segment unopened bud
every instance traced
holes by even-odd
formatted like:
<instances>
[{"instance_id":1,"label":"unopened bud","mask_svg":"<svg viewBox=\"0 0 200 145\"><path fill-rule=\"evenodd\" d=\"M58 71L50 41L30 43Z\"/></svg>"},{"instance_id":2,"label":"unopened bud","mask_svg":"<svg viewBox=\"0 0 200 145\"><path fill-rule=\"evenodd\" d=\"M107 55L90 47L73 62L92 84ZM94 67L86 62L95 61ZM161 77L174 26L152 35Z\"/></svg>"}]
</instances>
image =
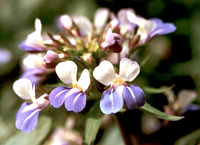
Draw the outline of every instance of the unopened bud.
<instances>
[{"instance_id":1,"label":"unopened bud","mask_svg":"<svg viewBox=\"0 0 200 145\"><path fill-rule=\"evenodd\" d=\"M58 63L62 61L59 57L58 54L50 50L49 49L43 59L45 63L44 63L46 68L54 68Z\"/></svg>"}]
</instances>

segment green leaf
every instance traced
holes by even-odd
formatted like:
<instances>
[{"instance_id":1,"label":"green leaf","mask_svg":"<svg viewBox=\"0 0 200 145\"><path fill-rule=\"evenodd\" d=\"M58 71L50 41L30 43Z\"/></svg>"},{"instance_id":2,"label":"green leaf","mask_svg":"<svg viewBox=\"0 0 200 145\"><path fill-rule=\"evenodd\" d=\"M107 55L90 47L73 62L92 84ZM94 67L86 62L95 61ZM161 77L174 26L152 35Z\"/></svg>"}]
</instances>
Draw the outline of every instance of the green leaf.
<instances>
[{"instance_id":1,"label":"green leaf","mask_svg":"<svg viewBox=\"0 0 200 145\"><path fill-rule=\"evenodd\" d=\"M88 118L87 118L85 126L84 137L83 144L86 145L90 145L94 144L95 139L99 129L104 115L101 111L99 105L99 103L96 103L90 110L88 114Z\"/></svg>"},{"instance_id":2,"label":"green leaf","mask_svg":"<svg viewBox=\"0 0 200 145\"><path fill-rule=\"evenodd\" d=\"M42 142L48 134L51 128L52 119L46 116L40 116L39 121L35 129L36 130L34 130L29 133L23 133L20 131L19 131L12 136L6 141L4 145L38 145L42 143Z\"/></svg>"},{"instance_id":3,"label":"green leaf","mask_svg":"<svg viewBox=\"0 0 200 145\"><path fill-rule=\"evenodd\" d=\"M171 89L176 85L172 85L172 86L164 88L158 88L146 87L142 87L143 91L146 93L153 94L157 94L162 93Z\"/></svg>"},{"instance_id":4,"label":"green leaf","mask_svg":"<svg viewBox=\"0 0 200 145\"><path fill-rule=\"evenodd\" d=\"M147 65L147 61L148 62L151 55L152 54L148 54L141 62L140 64L140 68L142 68L146 63Z\"/></svg>"},{"instance_id":5,"label":"green leaf","mask_svg":"<svg viewBox=\"0 0 200 145\"><path fill-rule=\"evenodd\" d=\"M175 145L197 145L200 141L200 129L197 130L181 138L177 141L176 140Z\"/></svg>"},{"instance_id":6,"label":"green leaf","mask_svg":"<svg viewBox=\"0 0 200 145\"><path fill-rule=\"evenodd\" d=\"M151 104L145 103L145 105L143 107L139 108L140 110L144 112L149 113L154 116L158 118L167 120L172 121L177 121L185 117L181 116L178 116L170 115L160 111L160 110L157 109L150 105Z\"/></svg>"}]
</instances>

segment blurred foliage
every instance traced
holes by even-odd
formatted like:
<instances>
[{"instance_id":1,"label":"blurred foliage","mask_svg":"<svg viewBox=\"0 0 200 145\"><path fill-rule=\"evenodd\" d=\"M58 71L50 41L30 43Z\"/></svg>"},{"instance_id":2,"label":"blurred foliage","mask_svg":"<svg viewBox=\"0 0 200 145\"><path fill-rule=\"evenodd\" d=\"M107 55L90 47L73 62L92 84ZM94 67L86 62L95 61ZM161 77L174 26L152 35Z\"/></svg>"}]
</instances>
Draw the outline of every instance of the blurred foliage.
<instances>
[{"instance_id":1,"label":"blurred foliage","mask_svg":"<svg viewBox=\"0 0 200 145\"><path fill-rule=\"evenodd\" d=\"M196 0L122 0L62 0L0 0L0 48L6 48L11 52L12 58L9 63L0 66L0 144L4 144L7 139L7 144L12 144L12 139L17 137L22 140L20 131L16 130L14 125L15 115L22 101L14 93L12 89L12 83L21 75L20 64L20 59L25 52L18 48L18 44L24 40L28 34L34 31L34 22L35 18L40 18L43 25L43 34L46 30L56 32L55 20L59 15L67 13L71 15L80 14L87 15L91 20L95 11L98 7L107 7L116 13L120 9L130 7L135 9L136 13L144 17L149 18L157 17L161 19L165 22L172 22L176 25L177 29L173 34L158 37L152 40L145 49L141 49L138 53L142 56L140 61L145 60L145 62L142 67L140 76L135 80L136 84L141 84L157 88L164 86L171 86L175 84L173 90L177 93L183 89L190 89L198 91L198 98L195 104L200 104L200 56L200 1ZM199 130L200 126L198 116L200 111L185 113L185 118L181 121L169 124L169 127L160 133L150 137L144 136L140 142L151 142L163 144L172 144L180 138L177 144L183 141L187 144L193 143L194 139L199 141ZM52 108L51 112L53 127L47 127L49 131L57 127L53 125L64 125L67 116L73 115L77 120L74 128L79 131L83 131L83 122L85 122L85 114L88 110L88 108L81 114L77 114L67 113L63 107L60 112L66 112L66 114L59 113L55 113ZM110 144L114 137L119 139L112 142L122 144L116 127L112 127L108 129L105 136L100 134L103 138L102 144ZM166 98L159 94L148 95L148 101L163 111L163 107L166 103ZM131 118L132 126L128 130L130 134L136 132L132 131L138 129L139 116ZM40 144L47 135L48 131L45 133L40 130L36 130L26 136L35 137L33 133L38 131L39 136L43 134L36 144ZM131 114L142 115L136 111L131 111L124 114L124 119L127 119L127 114ZM41 116L38 120L47 122ZM148 56L148 60L144 59ZM132 124L137 122L137 125Z\"/></svg>"}]
</instances>

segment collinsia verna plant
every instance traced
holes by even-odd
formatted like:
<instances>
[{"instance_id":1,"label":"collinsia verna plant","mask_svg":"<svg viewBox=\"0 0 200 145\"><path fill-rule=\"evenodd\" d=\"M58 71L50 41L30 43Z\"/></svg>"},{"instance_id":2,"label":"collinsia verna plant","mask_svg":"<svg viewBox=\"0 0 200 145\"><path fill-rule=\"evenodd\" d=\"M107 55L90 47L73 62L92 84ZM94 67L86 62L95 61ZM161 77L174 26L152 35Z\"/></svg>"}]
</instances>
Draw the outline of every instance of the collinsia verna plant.
<instances>
[{"instance_id":1,"label":"collinsia verna plant","mask_svg":"<svg viewBox=\"0 0 200 145\"><path fill-rule=\"evenodd\" d=\"M23 99L33 101L23 103L17 113L16 118L16 128L25 133L32 131L37 126L39 112L48 107L59 108L64 104L66 111L72 111L76 113L82 112L87 105L88 98L89 98L101 103L98 106L103 114L114 114L121 111L125 108L129 110L140 108L144 111L149 112L162 118L164 114L167 120L168 115L162 112L156 113L152 113L153 107L146 102L146 97L142 87L135 84L133 80L140 74L140 65L134 57L136 50L140 49L145 44L158 35L168 34L174 32L177 28L171 23L165 23L161 20L156 18L150 19L146 19L136 15L133 9L121 9L116 15L106 8L100 8L95 12L93 24L86 16L78 16L72 17L66 14L59 17L56 23L59 31L56 35L50 32L46 33L42 32L42 25L39 19L35 19L35 31L28 35L29 36L18 46L29 53L22 60L23 73L20 79L14 83L13 88L16 94ZM43 88L47 83L51 82L51 78L54 82L64 82L58 83L54 89L47 91L39 98L35 98L35 87L37 88L36 91ZM173 120L178 120L178 117ZM55 81L55 76L57 80Z\"/></svg>"}]
</instances>

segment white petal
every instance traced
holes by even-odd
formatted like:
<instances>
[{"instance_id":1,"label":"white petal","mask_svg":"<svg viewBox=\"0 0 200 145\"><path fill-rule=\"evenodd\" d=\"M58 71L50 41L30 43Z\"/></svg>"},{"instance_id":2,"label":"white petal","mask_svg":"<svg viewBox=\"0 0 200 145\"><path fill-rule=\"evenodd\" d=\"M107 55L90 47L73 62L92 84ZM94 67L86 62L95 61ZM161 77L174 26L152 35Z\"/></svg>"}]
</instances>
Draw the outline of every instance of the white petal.
<instances>
[{"instance_id":1,"label":"white petal","mask_svg":"<svg viewBox=\"0 0 200 145\"><path fill-rule=\"evenodd\" d=\"M68 15L62 15L60 18L60 22L62 26L63 24L64 28L68 29L72 29L70 28L74 25L73 24L71 17Z\"/></svg>"},{"instance_id":2,"label":"white petal","mask_svg":"<svg viewBox=\"0 0 200 145\"><path fill-rule=\"evenodd\" d=\"M86 17L82 15L77 16L73 17L73 19L76 24L79 28L82 36L84 36L92 33L93 27L92 28L92 24L90 20L91 19L89 19Z\"/></svg>"},{"instance_id":3,"label":"white petal","mask_svg":"<svg viewBox=\"0 0 200 145\"><path fill-rule=\"evenodd\" d=\"M178 100L180 104L183 108L188 106L189 105L197 98L197 93L195 91L191 90L181 90L178 94Z\"/></svg>"},{"instance_id":4,"label":"white petal","mask_svg":"<svg viewBox=\"0 0 200 145\"><path fill-rule=\"evenodd\" d=\"M121 53L120 51L120 59L125 58L129 53L130 48L129 47L129 40L128 40L124 41L125 42L121 45L123 46Z\"/></svg>"},{"instance_id":5,"label":"white petal","mask_svg":"<svg viewBox=\"0 0 200 145\"><path fill-rule=\"evenodd\" d=\"M86 89L87 91L88 86L89 88L90 82L89 71L86 69L84 69L79 79L78 84L82 89L82 90L84 93Z\"/></svg>"},{"instance_id":6,"label":"white petal","mask_svg":"<svg viewBox=\"0 0 200 145\"><path fill-rule=\"evenodd\" d=\"M76 81L77 69L77 65L72 61L64 61L66 62L61 62L57 65L55 69L57 74L61 81L67 84L71 84L76 83L77 79Z\"/></svg>"},{"instance_id":7,"label":"white petal","mask_svg":"<svg viewBox=\"0 0 200 145\"><path fill-rule=\"evenodd\" d=\"M139 74L140 70L140 68L137 62L135 61L129 60L131 59L123 58L120 62L120 66L119 77L124 79L124 81L128 81L130 82L135 79L138 74Z\"/></svg>"},{"instance_id":8,"label":"white petal","mask_svg":"<svg viewBox=\"0 0 200 145\"><path fill-rule=\"evenodd\" d=\"M35 97L35 90L36 89L32 88L32 84L31 81L25 78L22 78L14 82L13 87L14 92L21 98L25 100L29 100L33 97Z\"/></svg>"},{"instance_id":9,"label":"white petal","mask_svg":"<svg viewBox=\"0 0 200 145\"><path fill-rule=\"evenodd\" d=\"M22 66L23 70L31 69L36 68L44 68L44 63L43 58L45 54L43 53L28 53L30 54L26 54L23 59L22 62Z\"/></svg>"},{"instance_id":10,"label":"white petal","mask_svg":"<svg viewBox=\"0 0 200 145\"><path fill-rule=\"evenodd\" d=\"M173 92L170 88L170 90L168 90L162 93L167 97L167 99L169 104L171 104L175 102L176 97L174 91ZM165 86L161 87L163 89L169 88Z\"/></svg>"},{"instance_id":11,"label":"white petal","mask_svg":"<svg viewBox=\"0 0 200 145\"><path fill-rule=\"evenodd\" d=\"M114 44L115 42L114 36L112 32L111 28L109 28L106 35L105 41L109 41L107 42Z\"/></svg>"},{"instance_id":12,"label":"white petal","mask_svg":"<svg viewBox=\"0 0 200 145\"><path fill-rule=\"evenodd\" d=\"M35 27L36 33L37 31L40 35L42 30L42 25L40 19L37 18L35 21Z\"/></svg>"},{"instance_id":13,"label":"white petal","mask_svg":"<svg viewBox=\"0 0 200 145\"><path fill-rule=\"evenodd\" d=\"M113 65L108 61L105 60L98 65L100 66L98 66L94 69L93 74L94 78L101 83L107 86L111 84L117 77L115 73L115 71Z\"/></svg>"},{"instance_id":14,"label":"white petal","mask_svg":"<svg viewBox=\"0 0 200 145\"><path fill-rule=\"evenodd\" d=\"M105 8L99 8L95 13L94 20L94 24L96 28L101 30L105 25L107 20L108 20L109 14L109 9Z\"/></svg>"},{"instance_id":15,"label":"white petal","mask_svg":"<svg viewBox=\"0 0 200 145\"><path fill-rule=\"evenodd\" d=\"M118 17L122 25L130 25L130 20L128 19L132 18L130 19L135 19L136 16L134 10L130 8L131 9L121 9L118 13Z\"/></svg>"},{"instance_id":16,"label":"white petal","mask_svg":"<svg viewBox=\"0 0 200 145\"><path fill-rule=\"evenodd\" d=\"M140 28L140 30L141 28L143 32L144 30L143 34L144 32L149 35L155 28L156 26L155 22L147 20L143 18L137 18L135 22Z\"/></svg>"}]
</instances>

